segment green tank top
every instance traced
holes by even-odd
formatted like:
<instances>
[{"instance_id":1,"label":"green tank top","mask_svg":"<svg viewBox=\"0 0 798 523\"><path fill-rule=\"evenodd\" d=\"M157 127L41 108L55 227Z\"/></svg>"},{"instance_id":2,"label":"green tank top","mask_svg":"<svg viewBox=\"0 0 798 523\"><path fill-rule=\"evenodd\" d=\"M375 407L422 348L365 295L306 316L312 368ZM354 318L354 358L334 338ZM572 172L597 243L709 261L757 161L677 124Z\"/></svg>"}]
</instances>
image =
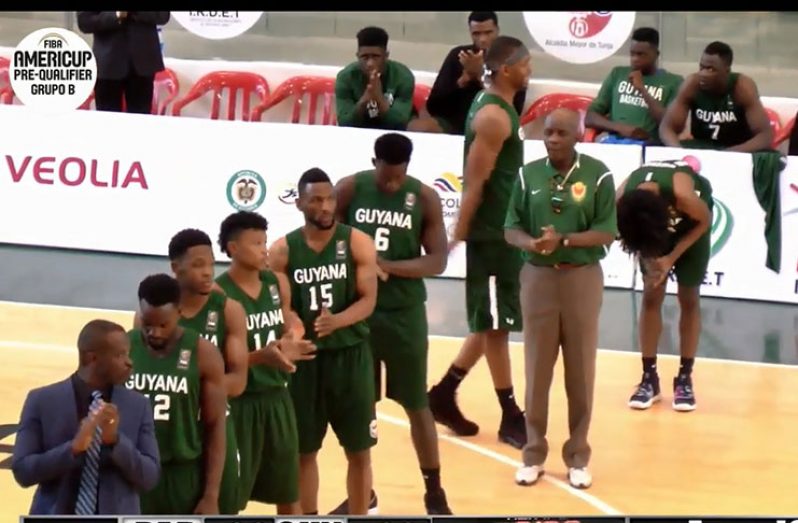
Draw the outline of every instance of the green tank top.
<instances>
[{"instance_id":1,"label":"green tank top","mask_svg":"<svg viewBox=\"0 0 798 523\"><path fill-rule=\"evenodd\" d=\"M350 242L352 227L338 223L331 239L321 252L315 252L306 243L300 228L293 231L286 236L289 251L288 264L288 276L291 281L292 293L292 307L304 323L307 339L313 340L319 350L324 350L349 347L363 343L368 336L369 330L366 322L362 321L336 331L322 338L316 338L314 322L324 306L333 314L345 310L358 299L356 284L356 265L352 257Z\"/></svg>"},{"instance_id":2,"label":"green tank top","mask_svg":"<svg viewBox=\"0 0 798 523\"><path fill-rule=\"evenodd\" d=\"M693 170L685 161L660 161L645 164L631 173L623 193L628 193L634 190L641 184L647 182L655 182L659 187L660 195L664 197L668 203L670 216L669 231L679 237L685 234L696 225L695 221L690 217L676 209L673 178L677 171L687 173L693 178L695 189L698 195L707 205L711 211L713 207L712 189L708 180Z\"/></svg>"},{"instance_id":3,"label":"green tank top","mask_svg":"<svg viewBox=\"0 0 798 523\"><path fill-rule=\"evenodd\" d=\"M377 188L375 170L356 173L354 194L348 209L347 223L374 238L377 254L385 260L403 260L421 257L421 241L423 214L421 205L421 192L422 182L408 175L401 187L393 194L384 193ZM377 308L385 310L403 308L426 302L426 288L422 278L404 278L391 275L387 281L378 280Z\"/></svg>"},{"instance_id":4,"label":"green tank top","mask_svg":"<svg viewBox=\"0 0 798 523\"><path fill-rule=\"evenodd\" d=\"M482 201L476 212L470 227L468 240L504 240L504 223L513 185L523 164L523 142L519 116L515 108L499 96L482 91L475 98L468 112L465 125L464 167L470 146L475 137L471 124L478 111L487 105L493 104L498 105L507 112L511 122L511 133L504 143L488 180L484 186ZM468 190L465 183L464 190Z\"/></svg>"},{"instance_id":5,"label":"green tank top","mask_svg":"<svg viewBox=\"0 0 798 523\"><path fill-rule=\"evenodd\" d=\"M743 143L754 137L745 116L745 109L734 101L733 95L739 74L730 72L726 89L724 93L719 95L705 92L699 89L690 107L690 128L693 139L714 142L720 146L729 147Z\"/></svg>"},{"instance_id":6,"label":"green tank top","mask_svg":"<svg viewBox=\"0 0 798 523\"><path fill-rule=\"evenodd\" d=\"M141 329L133 329L128 333L131 344L130 358L133 364L133 372L127 383L127 388L137 391L149 398L153 410L156 438L158 442L161 463L187 462L199 459L202 454L202 429L199 423L201 402L200 375L198 361L198 347L199 333L185 328L175 347L163 357L158 357L147 347Z\"/></svg>"},{"instance_id":7,"label":"green tank top","mask_svg":"<svg viewBox=\"0 0 798 523\"><path fill-rule=\"evenodd\" d=\"M216 291L212 291L209 295L205 305L196 315L190 318L182 317L179 321L179 325L197 332L203 337L215 345L224 354L226 327L224 310L227 297L225 295Z\"/></svg>"},{"instance_id":8,"label":"green tank top","mask_svg":"<svg viewBox=\"0 0 798 523\"><path fill-rule=\"evenodd\" d=\"M247 337L248 352L253 352L282 337L284 333L284 319L277 278L271 271L261 271L260 276L262 285L258 298L254 299L246 293L230 278L229 273L225 272L215 280L229 298L236 300L243 306L246 315ZM286 387L288 382L288 375L280 370L263 365L248 367L248 376L245 394L263 392L277 387L282 388Z\"/></svg>"}]
</instances>

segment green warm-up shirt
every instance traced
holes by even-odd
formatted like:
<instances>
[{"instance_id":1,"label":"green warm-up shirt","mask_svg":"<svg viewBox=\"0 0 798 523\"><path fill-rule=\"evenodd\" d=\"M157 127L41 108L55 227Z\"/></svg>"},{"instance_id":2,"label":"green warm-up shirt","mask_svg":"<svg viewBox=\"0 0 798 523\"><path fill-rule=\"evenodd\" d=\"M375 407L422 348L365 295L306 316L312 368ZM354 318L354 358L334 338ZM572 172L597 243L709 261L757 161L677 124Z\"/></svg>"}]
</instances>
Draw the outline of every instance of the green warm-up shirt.
<instances>
[{"instance_id":1,"label":"green warm-up shirt","mask_svg":"<svg viewBox=\"0 0 798 523\"><path fill-rule=\"evenodd\" d=\"M653 142L660 142L658 132L659 123L651 116L647 104L642 96L633 86L628 77L632 70L630 66L620 66L614 68L604 80L596 97L589 107L590 111L605 116L611 121L639 127L648 132ZM643 76L643 82L650 95L666 108L675 99L679 88L683 80L681 76L659 69L654 74Z\"/></svg>"},{"instance_id":2,"label":"green warm-up shirt","mask_svg":"<svg viewBox=\"0 0 798 523\"><path fill-rule=\"evenodd\" d=\"M383 92L390 109L384 114L377 114L377 107L367 108L362 112L357 112L356 106L366 89L368 83L368 79L361 69L358 62L351 63L338 73L335 86L336 108L338 126L359 127L392 130L404 130L414 113L413 100L415 85L414 75L409 68L398 62L387 60L385 70L381 77Z\"/></svg>"}]
</instances>

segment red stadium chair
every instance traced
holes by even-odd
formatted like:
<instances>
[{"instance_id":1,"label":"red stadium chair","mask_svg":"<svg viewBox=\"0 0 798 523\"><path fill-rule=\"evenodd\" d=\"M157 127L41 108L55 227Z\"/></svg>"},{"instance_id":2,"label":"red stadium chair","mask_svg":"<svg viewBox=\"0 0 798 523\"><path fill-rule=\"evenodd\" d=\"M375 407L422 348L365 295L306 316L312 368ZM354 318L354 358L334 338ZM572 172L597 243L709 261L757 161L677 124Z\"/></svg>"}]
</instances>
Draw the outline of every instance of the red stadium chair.
<instances>
[{"instance_id":1,"label":"red stadium chair","mask_svg":"<svg viewBox=\"0 0 798 523\"><path fill-rule=\"evenodd\" d=\"M792 117L788 123L779 130L779 132L774 135L774 149L780 145L780 144L789 139L795 125L795 117Z\"/></svg>"},{"instance_id":2,"label":"red stadium chair","mask_svg":"<svg viewBox=\"0 0 798 523\"><path fill-rule=\"evenodd\" d=\"M0 57L0 89L10 86L10 80L9 73L10 63L9 59L4 57Z\"/></svg>"},{"instance_id":3,"label":"red stadium chair","mask_svg":"<svg viewBox=\"0 0 798 523\"><path fill-rule=\"evenodd\" d=\"M305 123L312 125L316 124L316 117L319 97L323 95L322 118L321 125L336 125L336 116L333 104L335 91L335 78L308 76L296 76L288 79L278 86L269 98L254 109L251 114L250 121L260 121L263 113L289 98L294 97L291 123L300 123L302 110L307 94L308 100Z\"/></svg>"},{"instance_id":4,"label":"red stadium chair","mask_svg":"<svg viewBox=\"0 0 798 523\"><path fill-rule=\"evenodd\" d=\"M775 150L779 143L777 139L781 133L782 129L781 121L779 114L775 111L771 109L766 107L765 110L768 116L769 120L773 133L773 141L771 145Z\"/></svg>"},{"instance_id":5,"label":"red stadium chair","mask_svg":"<svg viewBox=\"0 0 798 523\"><path fill-rule=\"evenodd\" d=\"M179 92L180 84L174 71L168 68L155 74L154 83L154 90L151 114L156 115L166 115L168 106L176 99ZM160 95L163 90L165 95L162 99Z\"/></svg>"},{"instance_id":6,"label":"red stadium chair","mask_svg":"<svg viewBox=\"0 0 798 523\"><path fill-rule=\"evenodd\" d=\"M14 95L13 91L9 86L4 88L0 89L0 104L5 104L9 105L13 103L13 99Z\"/></svg>"},{"instance_id":7,"label":"red stadium chair","mask_svg":"<svg viewBox=\"0 0 798 523\"><path fill-rule=\"evenodd\" d=\"M543 96L535 101L527 110L521 118L520 123L522 127L542 117L544 117L553 111L560 108L568 108L579 112L583 123L588 108L593 99L587 96L564 93L551 93ZM582 142L592 142L597 134L595 130L586 127Z\"/></svg>"},{"instance_id":8,"label":"red stadium chair","mask_svg":"<svg viewBox=\"0 0 798 523\"><path fill-rule=\"evenodd\" d=\"M424 110L426 102L431 92L431 87L424 85L420 84L416 84L414 91L413 100L413 105L417 113L421 114L420 113Z\"/></svg>"},{"instance_id":9,"label":"red stadium chair","mask_svg":"<svg viewBox=\"0 0 798 523\"><path fill-rule=\"evenodd\" d=\"M211 113L210 118L215 120L219 118L221 98L224 91L228 89L228 107L226 119L231 120L236 120L236 100L238 91L242 91L242 109L240 113L240 120L249 121L251 115L250 98L254 94L259 100L259 104L265 103L269 96L270 91L267 80L260 75L254 73L239 71L218 71L207 74L198 80L185 97L176 101L172 110L172 115L179 116L184 107L209 92L213 93Z\"/></svg>"}]
</instances>

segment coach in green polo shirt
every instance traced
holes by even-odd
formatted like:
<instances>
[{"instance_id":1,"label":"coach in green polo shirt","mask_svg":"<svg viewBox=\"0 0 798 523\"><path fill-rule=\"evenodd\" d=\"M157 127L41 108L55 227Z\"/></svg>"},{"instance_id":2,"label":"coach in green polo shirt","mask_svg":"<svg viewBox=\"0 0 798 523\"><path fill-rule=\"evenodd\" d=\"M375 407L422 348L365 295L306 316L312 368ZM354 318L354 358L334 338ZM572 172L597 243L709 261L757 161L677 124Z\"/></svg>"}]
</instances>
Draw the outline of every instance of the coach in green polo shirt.
<instances>
[{"instance_id":1,"label":"coach in green polo shirt","mask_svg":"<svg viewBox=\"0 0 798 523\"><path fill-rule=\"evenodd\" d=\"M593 482L587 467L592 452L587 439L592 410L599 317L603 295L604 278L600 262L617 233L614 180L607 167L600 160L576 152L575 146L581 135L579 114L564 108L549 114L544 125L544 139L548 156L527 164L521 170L515 184L505 222L505 239L522 250L526 262L520 274L526 369L527 392L526 397L527 443L523 450L523 465L516 473L516 482L521 485L533 485L541 475L548 451L546 436L549 391L560 346L562 346L569 411L570 438L564 445L562 455L568 470L569 483L576 488L588 488Z\"/></svg>"}]
</instances>

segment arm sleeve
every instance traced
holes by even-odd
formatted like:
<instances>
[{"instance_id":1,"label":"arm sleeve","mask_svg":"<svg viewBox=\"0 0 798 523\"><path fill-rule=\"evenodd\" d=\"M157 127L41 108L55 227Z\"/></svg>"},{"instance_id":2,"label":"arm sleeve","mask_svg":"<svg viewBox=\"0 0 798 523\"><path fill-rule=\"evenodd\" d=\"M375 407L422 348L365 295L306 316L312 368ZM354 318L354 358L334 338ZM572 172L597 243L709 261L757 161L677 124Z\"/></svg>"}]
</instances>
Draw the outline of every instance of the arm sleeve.
<instances>
[{"instance_id":1,"label":"arm sleeve","mask_svg":"<svg viewBox=\"0 0 798 523\"><path fill-rule=\"evenodd\" d=\"M590 105L588 110L604 116L610 112L612 101L612 91L615 84L615 78L617 69L613 69L609 76L605 78L596 97Z\"/></svg>"},{"instance_id":2,"label":"arm sleeve","mask_svg":"<svg viewBox=\"0 0 798 523\"><path fill-rule=\"evenodd\" d=\"M77 12L77 21L80 31L87 34L111 30L116 28L120 25L115 11L89 12L84 11L82 12Z\"/></svg>"},{"instance_id":3,"label":"arm sleeve","mask_svg":"<svg viewBox=\"0 0 798 523\"><path fill-rule=\"evenodd\" d=\"M355 107L357 103L350 80L345 73L346 69L337 75L335 86L336 108L336 115L339 126L354 126L362 123L362 117L356 113Z\"/></svg>"},{"instance_id":4,"label":"arm sleeve","mask_svg":"<svg viewBox=\"0 0 798 523\"><path fill-rule=\"evenodd\" d=\"M402 67L396 86L394 94L394 100L390 108L384 115L384 121L392 128L399 128L404 129L411 118L413 107L413 98L415 86L415 80L413 74L408 70Z\"/></svg>"},{"instance_id":5,"label":"arm sleeve","mask_svg":"<svg viewBox=\"0 0 798 523\"><path fill-rule=\"evenodd\" d=\"M451 95L458 89L457 80L461 74L460 65L457 56L460 48L453 48L446 57L440 68L437 76L427 100L427 109L431 115L446 115L451 113Z\"/></svg>"}]
</instances>

